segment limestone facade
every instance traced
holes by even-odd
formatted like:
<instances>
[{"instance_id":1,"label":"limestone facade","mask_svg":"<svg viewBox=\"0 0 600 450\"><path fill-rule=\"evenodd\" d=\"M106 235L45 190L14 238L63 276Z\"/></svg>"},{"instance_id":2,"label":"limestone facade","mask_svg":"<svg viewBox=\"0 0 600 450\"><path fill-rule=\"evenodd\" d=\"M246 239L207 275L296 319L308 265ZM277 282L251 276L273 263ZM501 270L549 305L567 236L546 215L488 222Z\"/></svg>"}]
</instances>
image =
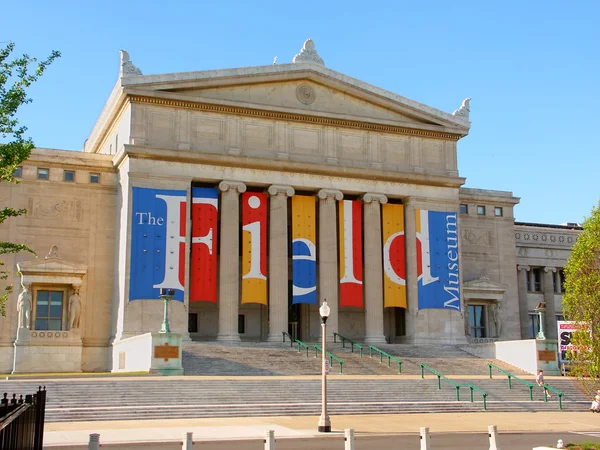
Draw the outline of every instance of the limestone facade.
<instances>
[{"instance_id":1,"label":"limestone facade","mask_svg":"<svg viewBox=\"0 0 600 450\"><path fill-rule=\"evenodd\" d=\"M52 245L57 248L61 276L45 266L28 271L33 297L32 314L46 314L48 320L59 320L41 307L39 291L62 292L61 321L54 332L68 340L71 354L79 352L82 371L114 370L111 346L126 338L157 331L162 321L163 304L157 299L131 300L133 193L138 187L178 191L190 205L193 186L218 187L218 302L190 302L190 270L183 273L183 301L171 301L171 330L186 339L249 340L280 340L284 331L314 342L321 332L317 305L304 304L291 308L291 199L296 195L315 196L317 232L317 303L327 298L332 310L327 330L366 342L463 343L475 332L487 339L523 339L525 309L516 266L562 267L569 250L558 246L552 254L526 246L520 224L515 228L513 210L519 199L510 193L460 188L466 180L458 175L457 142L469 133L468 100L453 116L325 68L321 60L304 56L292 64L163 75L142 75L125 52L120 76L81 153L37 148L22 166L21 184L0 186L0 196L5 205L29 210L26 215L0 225L0 239L28 244L41 258ZM422 252L417 214L420 210L457 213L460 292L456 308L419 309L418 279L425 268L417 266L417 253ZM240 303L241 265L240 198L244 192L266 192L268 199L268 305ZM338 236L339 200L359 200L363 216L363 278L364 308L339 306L340 257ZM382 205L404 205L405 279L407 307L384 307ZM17 273L17 264L31 265L32 255L24 253L6 258L7 267L15 268L11 282L15 285L4 320L0 320L0 353L4 371L10 372L21 357L14 348L25 344L27 355L43 352L37 340L46 324L33 317L30 329L17 328L17 302L23 275ZM81 298L80 327L77 332L68 329L68 298L77 287ZM181 239L185 267L190 268L191 214L187 209ZM470 325L470 310L484 318L485 330ZM527 310L540 294L527 292Z\"/></svg>"}]
</instances>

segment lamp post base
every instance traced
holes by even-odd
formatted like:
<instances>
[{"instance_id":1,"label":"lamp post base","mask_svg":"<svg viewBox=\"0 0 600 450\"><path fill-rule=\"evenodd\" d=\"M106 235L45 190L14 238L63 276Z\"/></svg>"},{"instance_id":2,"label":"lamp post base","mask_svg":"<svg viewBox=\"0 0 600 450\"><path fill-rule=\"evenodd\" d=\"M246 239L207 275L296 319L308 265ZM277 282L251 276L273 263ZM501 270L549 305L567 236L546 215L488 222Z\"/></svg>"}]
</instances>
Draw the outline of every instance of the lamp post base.
<instances>
[{"instance_id":1,"label":"lamp post base","mask_svg":"<svg viewBox=\"0 0 600 450\"><path fill-rule=\"evenodd\" d=\"M318 432L331 432L331 426L329 425L325 426L318 426Z\"/></svg>"},{"instance_id":2,"label":"lamp post base","mask_svg":"<svg viewBox=\"0 0 600 450\"><path fill-rule=\"evenodd\" d=\"M330 419L328 415L325 416L325 418L322 414L319 418L318 425L318 432L331 432L331 423Z\"/></svg>"}]
</instances>

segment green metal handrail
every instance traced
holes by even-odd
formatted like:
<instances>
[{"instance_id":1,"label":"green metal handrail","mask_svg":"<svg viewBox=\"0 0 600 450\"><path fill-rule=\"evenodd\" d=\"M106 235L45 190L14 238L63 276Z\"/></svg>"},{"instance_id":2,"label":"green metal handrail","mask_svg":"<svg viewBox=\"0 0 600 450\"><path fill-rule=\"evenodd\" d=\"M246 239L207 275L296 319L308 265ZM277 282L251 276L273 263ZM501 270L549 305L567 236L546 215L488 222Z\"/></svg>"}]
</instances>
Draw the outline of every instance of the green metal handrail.
<instances>
[{"instance_id":1,"label":"green metal handrail","mask_svg":"<svg viewBox=\"0 0 600 450\"><path fill-rule=\"evenodd\" d=\"M521 379L513 374L503 369L492 363L488 363L489 371L489 376L491 380L493 378L492 373L494 368L508 377L508 389L512 389L512 379L516 380L529 388L530 401L533 401L533 389L538 385L535 383L531 383ZM562 403L564 393L544 383L544 398L546 402L548 401L547 397L547 393L546 389L550 390L554 392L558 395L559 405L559 409L563 410Z\"/></svg>"},{"instance_id":2,"label":"green metal handrail","mask_svg":"<svg viewBox=\"0 0 600 450\"><path fill-rule=\"evenodd\" d=\"M343 372L343 363L345 362L335 355L327 351L326 354L330 359L330 365L333 366L333 360L335 360L339 363L340 367L340 374L344 373ZM318 357L318 353L319 351L323 352L322 347L316 344L312 344L315 350L315 357Z\"/></svg>"},{"instance_id":3,"label":"green metal handrail","mask_svg":"<svg viewBox=\"0 0 600 450\"><path fill-rule=\"evenodd\" d=\"M293 346L294 341L291 335L287 332L283 331L282 333L283 337L283 343L285 343L286 335L289 339L290 345L292 348Z\"/></svg>"},{"instance_id":4,"label":"green metal handrail","mask_svg":"<svg viewBox=\"0 0 600 450\"><path fill-rule=\"evenodd\" d=\"M300 348L303 347L306 349L306 357L310 356L309 355L309 345L308 345L301 341L297 339L295 341L298 345L298 353L300 353Z\"/></svg>"},{"instance_id":5,"label":"green metal handrail","mask_svg":"<svg viewBox=\"0 0 600 450\"><path fill-rule=\"evenodd\" d=\"M470 402L474 402L474 395L473 393L475 389L482 394L483 404L483 409L487 411L487 392L477 386L470 384L465 384L461 385L450 379L445 376L436 370L427 365L423 363L419 363L421 368L421 378L424 378L424 370L426 369L432 374L437 376L438 380L438 389L441 389L441 379L443 379L455 387L456 395L456 400L460 402L460 387L468 387L470 390Z\"/></svg>"},{"instance_id":6,"label":"green metal handrail","mask_svg":"<svg viewBox=\"0 0 600 450\"><path fill-rule=\"evenodd\" d=\"M384 362L383 361L384 356L388 358L388 367L391 367L391 360L397 361L398 365L398 373L402 373L402 361L398 358L374 346L370 345L369 346L369 356L372 357L373 355L373 351L375 351L379 353L380 357L380 363Z\"/></svg>"},{"instance_id":7,"label":"green metal handrail","mask_svg":"<svg viewBox=\"0 0 600 450\"><path fill-rule=\"evenodd\" d=\"M354 353L354 347L356 347L359 349L361 358L363 355L363 345L360 344L348 338L343 336L338 333L334 332L333 335L334 339L334 343L337 343L336 338L340 337L342 344L343 348L345 348L345 343L348 342L351 344L351 352Z\"/></svg>"}]
</instances>

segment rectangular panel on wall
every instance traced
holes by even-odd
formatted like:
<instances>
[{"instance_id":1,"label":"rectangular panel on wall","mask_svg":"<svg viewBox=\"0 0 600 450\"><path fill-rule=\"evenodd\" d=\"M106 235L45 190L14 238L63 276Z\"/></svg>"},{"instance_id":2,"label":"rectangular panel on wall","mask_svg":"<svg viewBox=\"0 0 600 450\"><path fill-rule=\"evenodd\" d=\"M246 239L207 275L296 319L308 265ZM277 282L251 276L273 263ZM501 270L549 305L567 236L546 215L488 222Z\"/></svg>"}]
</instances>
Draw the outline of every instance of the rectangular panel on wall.
<instances>
[{"instance_id":1,"label":"rectangular panel on wall","mask_svg":"<svg viewBox=\"0 0 600 450\"><path fill-rule=\"evenodd\" d=\"M130 283L129 294L130 300L145 299L159 299L160 288L175 289L174 300L183 301L185 268L186 205L186 190L170 190L132 187L132 194L130 273Z\"/></svg>"},{"instance_id":2,"label":"rectangular panel on wall","mask_svg":"<svg viewBox=\"0 0 600 450\"><path fill-rule=\"evenodd\" d=\"M460 300L459 265L457 214L453 212L442 212L422 210L416 210L417 250L418 290L418 309L451 309L460 311L461 307Z\"/></svg>"},{"instance_id":3,"label":"rectangular panel on wall","mask_svg":"<svg viewBox=\"0 0 600 450\"><path fill-rule=\"evenodd\" d=\"M312 304L317 304L316 279L316 220L315 197L311 196L306 196L296 195L292 197L292 260L293 304L305 303Z\"/></svg>"},{"instance_id":4,"label":"rectangular panel on wall","mask_svg":"<svg viewBox=\"0 0 600 450\"><path fill-rule=\"evenodd\" d=\"M218 188L201 188L193 187L192 192L191 225L191 235L192 239L190 261L190 302L197 302L202 301L216 303L217 299L217 244L218 222Z\"/></svg>"},{"instance_id":5,"label":"rectangular panel on wall","mask_svg":"<svg viewBox=\"0 0 600 450\"><path fill-rule=\"evenodd\" d=\"M400 204L388 204L382 205L383 262L384 274L384 307L398 307L407 308L406 283L406 261L404 227L404 205Z\"/></svg>"},{"instance_id":6,"label":"rectangular panel on wall","mask_svg":"<svg viewBox=\"0 0 600 450\"><path fill-rule=\"evenodd\" d=\"M241 194L242 206L242 227L243 231L242 242L242 276L241 303L256 303L267 305L267 197L266 193L245 192Z\"/></svg>"},{"instance_id":7,"label":"rectangular panel on wall","mask_svg":"<svg viewBox=\"0 0 600 450\"><path fill-rule=\"evenodd\" d=\"M339 307L352 306L363 308L363 294L362 245L362 203L357 201L347 200L339 200L339 249L340 271L340 290Z\"/></svg>"}]
</instances>

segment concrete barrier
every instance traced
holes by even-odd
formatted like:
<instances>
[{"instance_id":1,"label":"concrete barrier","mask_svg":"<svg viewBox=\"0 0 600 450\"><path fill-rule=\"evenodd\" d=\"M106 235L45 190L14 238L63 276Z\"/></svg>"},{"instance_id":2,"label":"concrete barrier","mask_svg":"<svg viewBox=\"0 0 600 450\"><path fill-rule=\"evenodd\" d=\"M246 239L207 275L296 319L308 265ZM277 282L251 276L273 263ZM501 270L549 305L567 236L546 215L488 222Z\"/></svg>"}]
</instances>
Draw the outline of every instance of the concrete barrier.
<instances>
[{"instance_id":1,"label":"concrete barrier","mask_svg":"<svg viewBox=\"0 0 600 450\"><path fill-rule=\"evenodd\" d=\"M355 444L354 429L345 429L345 450L355 450Z\"/></svg>"}]
</instances>

